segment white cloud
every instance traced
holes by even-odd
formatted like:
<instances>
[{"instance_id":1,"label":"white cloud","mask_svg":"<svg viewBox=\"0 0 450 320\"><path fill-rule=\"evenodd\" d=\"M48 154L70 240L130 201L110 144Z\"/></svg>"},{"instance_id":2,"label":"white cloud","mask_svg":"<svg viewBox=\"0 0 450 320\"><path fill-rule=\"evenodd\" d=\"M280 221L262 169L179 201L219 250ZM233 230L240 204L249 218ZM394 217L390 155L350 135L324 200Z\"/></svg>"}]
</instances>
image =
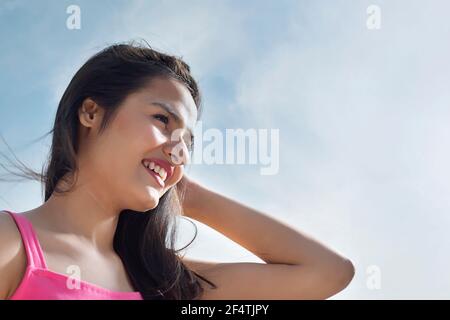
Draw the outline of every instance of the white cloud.
<instances>
[{"instance_id":1,"label":"white cloud","mask_svg":"<svg viewBox=\"0 0 450 320\"><path fill-rule=\"evenodd\" d=\"M449 135L448 122L450 111L446 106L450 97L443 84L449 81L448 65L441 63L449 53L449 46L439 40L443 34L430 26L441 8L429 6L423 15L423 5L408 7L408 15L428 22L428 27L411 35L408 17L403 16L403 7L381 6L386 18L391 18L376 35L353 25L359 7L347 5L333 11L318 6L309 8L305 20L311 24L305 26L301 20L291 30L291 41L276 44L275 49L245 65L238 83L239 91L235 108L250 115L259 124L279 128L283 140L281 149L282 165L280 176L274 184L286 187L271 189L274 210L288 209L293 224L301 226L308 225L308 229L326 242L345 249L345 253L356 263L360 270L357 278L341 296L357 298L396 298L441 297L449 293L449 288L437 288L443 277L430 275L430 269L438 271L435 275L444 273L449 264L444 253L450 249L450 242L445 240L444 225L448 227L450 172L446 169L450 154L445 144ZM365 287L365 268L371 264L383 265L384 289L380 292L372 292ZM253 187L265 189L264 179L255 177ZM332 34L323 30L339 22L341 27ZM322 36L312 39L307 35L313 29ZM432 244L441 246L439 253L432 249Z\"/></svg>"}]
</instances>

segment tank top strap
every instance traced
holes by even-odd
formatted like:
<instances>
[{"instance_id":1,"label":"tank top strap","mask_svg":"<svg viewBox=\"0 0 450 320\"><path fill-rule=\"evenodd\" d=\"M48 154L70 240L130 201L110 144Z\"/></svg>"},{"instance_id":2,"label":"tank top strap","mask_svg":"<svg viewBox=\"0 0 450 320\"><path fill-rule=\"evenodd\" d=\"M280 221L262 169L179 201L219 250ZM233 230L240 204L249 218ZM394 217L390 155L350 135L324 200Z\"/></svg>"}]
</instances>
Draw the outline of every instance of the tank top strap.
<instances>
[{"instance_id":1,"label":"tank top strap","mask_svg":"<svg viewBox=\"0 0 450 320\"><path fill-rule=\"evenodd\" d=\"M6 212L10 214L14 220L18 228L22 238L23 245L24 245L28 262L28 266L31 266L36 268L47 269L46 263L44 257L43 252L37 237L34 229L30 221L26 218L24 214L19 214L4 210Z\"/></svg>"}]
</instances>

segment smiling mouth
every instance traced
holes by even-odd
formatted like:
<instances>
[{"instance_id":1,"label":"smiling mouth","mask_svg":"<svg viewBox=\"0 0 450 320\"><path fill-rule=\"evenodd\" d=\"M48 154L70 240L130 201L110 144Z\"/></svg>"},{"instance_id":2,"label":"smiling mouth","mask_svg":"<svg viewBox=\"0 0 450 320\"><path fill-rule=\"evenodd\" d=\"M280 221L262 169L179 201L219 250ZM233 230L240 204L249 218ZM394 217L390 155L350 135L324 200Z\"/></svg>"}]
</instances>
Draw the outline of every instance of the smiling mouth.
<instances>
[{"instance_id":1,"label":"smiling mouth","mask_svg":"<svg viewBox=\"0 0 450 320\"><path fill-rule=\"evenodd\" d=\"M165 185L165 184L163 180L159 174L153 170L148 167L147 167L144 165L143 165L148 174L152 176L161 187L164 187Z\"/></svg>"},{"instance_id":2,"label":"smiling mouth","mask_svg":"<svg viewBox=\"0 0 450 320\"><path fill-rule=\"evenodd\" d=\"M165 187L165 181L167 177L167 175L166 171L162 168L156 165L154 162L150 161L151 162L143 162L142 164L147 172L148 173L152 176L161 187Z\"/></svg>"},{"instance_id":3,"label":"smiling mouth","mask_svg":"<svg viewBox=\"0 0 450 320\"><path fill-rule=\"evenodd\" d=\"M159 165L153 161L149 160L143 160L142 163L145 167L153 171L160 176L163 181L166 181L169 175L165 168Z\"/></svg>"}]
</instances>

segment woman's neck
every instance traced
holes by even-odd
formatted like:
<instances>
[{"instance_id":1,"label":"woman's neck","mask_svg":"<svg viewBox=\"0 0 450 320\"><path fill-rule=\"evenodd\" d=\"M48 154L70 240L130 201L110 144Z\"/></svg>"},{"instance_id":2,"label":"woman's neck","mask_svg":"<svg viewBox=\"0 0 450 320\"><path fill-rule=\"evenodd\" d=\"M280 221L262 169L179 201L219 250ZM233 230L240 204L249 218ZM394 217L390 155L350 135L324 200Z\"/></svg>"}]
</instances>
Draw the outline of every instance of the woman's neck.
<instances>
[{"instance_id":1,"label":"woman's neck","mask_svg":"<svg viewBox=\"0 0 450 320\"><path fill-rule=\"evenodd\" d=\"M108 195L102 193L87 186L74 188L71 192L64 194L57 194L53 193L47 201L34 211L45 221L46 227L55 232L73 234L88 242L99 251L106 252L110 252L113 248L113 241L119 215L122 210L115 208L111 205L113 202Z\"/></svg>"}]
</instances>

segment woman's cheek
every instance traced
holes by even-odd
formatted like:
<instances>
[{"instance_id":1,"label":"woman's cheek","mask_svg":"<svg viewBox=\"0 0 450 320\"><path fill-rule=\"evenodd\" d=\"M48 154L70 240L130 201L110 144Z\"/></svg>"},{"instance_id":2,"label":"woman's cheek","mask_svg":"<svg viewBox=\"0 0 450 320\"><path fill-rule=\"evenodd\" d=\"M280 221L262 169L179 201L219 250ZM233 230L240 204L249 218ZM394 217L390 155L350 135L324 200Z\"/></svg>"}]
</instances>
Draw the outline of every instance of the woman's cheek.
<instances>
[{"instance_id":1,"label":"woman's cheek","mask_svg":"<svg viewBox=\"0 0 450 320\"><path fill-rule=\"evenodd\" d=\"M153 125L149 125L147 131L146 137L147 143L151 146L159 146L166 142L167 141L167 137L165 136L164 132L161 131L161 129Z\"/></svg>"}]
</instances>

